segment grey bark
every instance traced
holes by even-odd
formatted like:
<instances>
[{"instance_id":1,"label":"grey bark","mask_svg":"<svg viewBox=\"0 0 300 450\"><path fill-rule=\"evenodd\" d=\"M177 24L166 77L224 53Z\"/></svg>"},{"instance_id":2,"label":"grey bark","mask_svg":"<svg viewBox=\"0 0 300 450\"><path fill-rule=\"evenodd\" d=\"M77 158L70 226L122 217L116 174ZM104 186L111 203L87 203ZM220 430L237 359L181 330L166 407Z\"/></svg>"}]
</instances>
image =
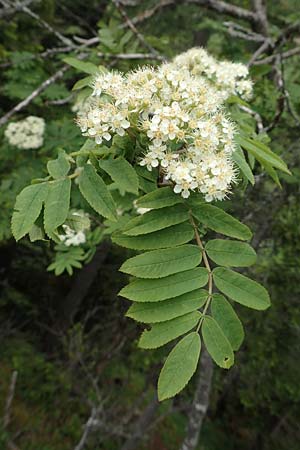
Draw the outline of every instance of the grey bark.
<instances>
[{"instance_id":1,"label":"grey bark","mask_svg":"<svg viewBox=\"0 0 300 450\"><path fill-rule=\"evenodd\" d=\"M147 406L135 425L134 429L129 439L125 443L121 449L122 450L134 450L137 446L141 439L145 436L145 432L153 421L154 417L159 405L156 395L153 399Z\"/></svg>"},{"instance_id":2,"label":"grey bark","mask_svg":"<svg viewBox=\"0 0 300 450\"><path fill-rule=\"evenodd\" d=\"M188 422L186 436L179 450L193 450L197 447L204 418L205 418L209 404L209 400L211 388L213 372L213 363L205 347L204 346L201 352L200 362L198 370L198 379L193 401L188 417Z\"/></svg>"}]
</instances>

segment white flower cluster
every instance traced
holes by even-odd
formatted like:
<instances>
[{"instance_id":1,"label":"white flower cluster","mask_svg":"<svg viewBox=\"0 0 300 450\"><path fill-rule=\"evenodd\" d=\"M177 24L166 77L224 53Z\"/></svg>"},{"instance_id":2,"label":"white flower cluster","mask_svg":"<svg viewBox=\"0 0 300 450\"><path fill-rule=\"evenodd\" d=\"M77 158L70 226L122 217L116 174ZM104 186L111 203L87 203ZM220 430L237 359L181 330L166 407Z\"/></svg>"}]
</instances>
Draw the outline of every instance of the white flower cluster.
<instances>
[{"instance_id":1,"label":"white flower cluster","mask_svg":"<svg viewBox=\"0 0 300 450\"><path fill-rule=\"evenodd\" d=\"M62 225L63 231L64 229L64 234L58 236L65 246L78 246L86 242L86 232L90 227L90 223L89 216L83 211L79 210L77 211L73 211L66 224Z\"/></svg>"},{"instance_id":2,"label":"white flower cluster","mask_svg":"<svg viewBox=\"0 0 300 450\"><path fill-rule=\"evenodd\" d=\"M145 136L148 140L147 150L139 164L150 169L159 167L164 180L168 180L174 185L174 192L179 193L186 199L192 191L197 190L204 194L205 201L221 200L225 197L236 177L234 165L231 156L235 149L234 138L235 126L224 112L223 103L232 90L244 92L239 82L246 82L247 68L241 64L234 64L225 62L217 63L215 59L211 59L211 70L212 76L208 76L208 70L196 69L201 58L198 54L211 58L203 49L194 49L155 69L147 66L125 75L116 72L100 73L94 81L89 111L79 115L77 121L84 135L94 139L99 145L104 141L109 142L115 134L122 136L131 129L132 133ZM217 64L228 74L222 78L222 71ZM192 63L196 58L197 64Z\"/></svg>"},{"instance_id":3,"label":"white flower cluster","mask_svg":"<svg viewBox=\"0 0 300 450\"><path fill-rule=\"evenodd\" d=\"M179 67L183 67L189 70L193 75L206 77L223 93L224 99L228 98L231 95L237 95L246 100L250 99L252 95L252 83L249 77L249 72L246 65L239 63L232 63L228 61L218 61L203 48L193 48L186 52L177 56L174 60L174 64Z\"/></svg>"},{"instance_id":4,"label":"white flower cluster","mask_svg":"<svg viewBox=\"0 0 300 450\"><path fill-rule=\"evenodd\" d=\"M43 137L45 129L45 123L44 119L39 117L33 116L28 116L27 118L21 121L9 123L5 131L5 135L8 140L10 144L20 149L35 149L41 147L43 144Z\"/></svg>"}]
</instances>

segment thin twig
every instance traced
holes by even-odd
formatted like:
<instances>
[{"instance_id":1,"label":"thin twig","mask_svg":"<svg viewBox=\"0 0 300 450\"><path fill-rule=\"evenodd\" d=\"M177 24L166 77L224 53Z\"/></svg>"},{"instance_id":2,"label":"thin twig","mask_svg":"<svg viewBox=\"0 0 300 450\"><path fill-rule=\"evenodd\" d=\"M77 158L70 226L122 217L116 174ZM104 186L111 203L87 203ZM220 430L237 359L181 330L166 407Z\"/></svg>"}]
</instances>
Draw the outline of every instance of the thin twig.
<instances>
[{"instance_id":1,"label":"thin twig","mask_svg":"<svg viewBox=\"0 0 300 450\"><path fill-rule=\"evenodd\" d=\"M94 429L98 427L100 423L98 419L99 412L98 408L93 407L90 416L85 425L83 433L79 442L74 449L75 450L83 450L93 429ZM101 408L102 410L102 406L101 404Z\"/></svg>"},{"instance_id":2,"label":"thin twig","mask_svg":"<svg viewBox=\"0 0 300 450\"><path fill-rule=\"evenodd\" d=\"M12 374L8 394L7 396L5 408L3 420L3 426L5 430L8 426L10 421L11 412L11 408L15 392L16 385L18 373L15 369Z\"/></svg>"},{"instance_id":3,"label":"thin twig","mask_svg":"<svg viewBox=\"0 0 300 450\"><path fill-rule=\"evenodd\" d=\"M300 46L298 46L291 49L281 53L281 59L287 59L289 58L300 54ZM277 53L274 54L262 59L260 59L254 62L254 66L255 65L269 64L273 62L278 58L279 54Z\"/></svg>"},{"instance_id":4,"label":"thin twig","mask_svg":"<svg viewBox=\"0 0 300 450\"><path fill-rule=\"evenodd\" d=\"M166 59L163 55L159 55L159 54L155 55L152 53L122 53L116 54L100 53L101 52L97 53L97 57L104 58L114 59L127 60L148 59L151 59L161 61L165 61Z\"/></svg>"},{"instance_id":5,"label":"thin twig","mask_svg":"<svg viewBox=\"0 0 300 450\"><path fill-rule=\"evenodd\" d=\"M64 73L69 69L69 65L65 65L47 79L36 89L28 96L9 111L5 115L0 118L0 126L3 126L10 118L14 114L20 111L30 104L35 98L43 92L46 88L59 79L63 77Z\"/></svg>"},{"instance_id":6,"label":"thin twig","mask_svg":"<svg viewBox=\"0 0 300 450\"><path fill-rule=\"evenodd\" d=\"M239 37L245 40L257 42L263 42L263 44L266 40L265 36L262 35L254 32L251 30L240 25L230 21L223 22L223 24L227 29L227 31L231 36L238 37Z\"/></svg>"},{"instance_id":7,"label":"thin twig","mask_svg":"<svg viewBox=\"0 0 300 450\"><path fill-rule=\"evenodd\" d=\"M68 38L64 36L59 32L53 28L50 24L43 19L36 13L34 12L26 6L21 5L16 7L21 11L25 13L33 18L43 27L51 33L55 35L63 44L68 45L74 47L74 43ZM17 2L17 6L19 3L20 2Z\"/></svg>"},{"instance_id":8,"label":"thin twig","mask_svg":"<svg viewBox=\"0 0 300 450\"><path fill-rule=\"evenodd\" d=\"M157 56L158 52L146 41L144 37L137 29L127 14L125 10L119 1L120 0L112 0L119 12L123 18L127 25L136 36L139 41L142 45L145 48L153 55Z\"/></svg>"},{"instance_id":9,"label":"thin twig","mask_svg":"<svg viewBox=\"0 0 300 450\"><path fill-rule=\"evenodd\" d=\"M264 128L262 117L261 118L260 114L248 107L243 105L239 105L239 109L251 115L255 120L257 124L257 126L258 132L262 132Z\"/></svg>"},{"instance_id":10,"label":"thin twig","mask_svg":"<svg viewBox=\"0 0 300 450\"><path fill-rule=\"evenodd\" d=\"M273 46L273 44L272 40L268 39L265 39L265 40L261 46L255 51L248 63L247 66L250 67L253 65L260 55L267 51L269 48Z\"/></svg>"}]
</instances>

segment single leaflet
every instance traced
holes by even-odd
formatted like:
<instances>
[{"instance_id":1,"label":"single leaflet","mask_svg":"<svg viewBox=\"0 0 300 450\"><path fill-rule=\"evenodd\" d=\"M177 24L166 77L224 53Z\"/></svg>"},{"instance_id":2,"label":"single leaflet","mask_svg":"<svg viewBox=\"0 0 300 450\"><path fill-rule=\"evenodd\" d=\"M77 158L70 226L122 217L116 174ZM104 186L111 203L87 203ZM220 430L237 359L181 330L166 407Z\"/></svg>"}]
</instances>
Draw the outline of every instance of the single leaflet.
<instances>
[{"instance_id":1,"label":"single leaflet","mask_svg":"<svg viewBox=\"0 0 300 450\"><path fill-rule=\"evenodd\" d=\"M240 175L246 182L255 182L247 157L255 158L276 180L276 169L289 173L285 163L262 142L253 129L230 120L230 108L238 108L239 97L250 99L252 86L246 66L223 61L219 62L202 49L194 49L157 68L146 67L124 74L113 72L69 57L66 62L89 75L90 88L87 92L83 107L78 113L77 122L87 139L82 148L69 154L61 151L56 159L47 163L49 176L26 188L18 195L12 221L12 231L17 241L28 233L34 240L47 236L59 245L61 258L52 267L59 275L64 269L64 260L68 260L67 271L72 274L72 267L80 267L86 256L67 247L85 242L83 231L91 228L85 213L100 215L103 219L95 245L109 236L115 244L140 252L123 263L120 270L130 276L130 281L119 294L131 301L127 316L146 325L138 343L141 348L153 349L177 340L163 366L158 381L158 398L163 401L179 393L191 379L197 367L203 342L214 361L222 368L228 369L234 364L234 352L239 349L244 337L243 327L233 307L235 302L257 310L264 310L270 306L270 298L264 287L232 268L252 266L257 256L248 242L253 235L247 226L211 202L225 199ZM70 213L73 192L77 200L79 194L86 201L87 211L79 214ZM206 240L206 231L224 235L225 239ZM86 82L76 82L76 90L86 86ZM226 103L230 96L236 96L236 102Z\"/></svg>"}]
</instances>

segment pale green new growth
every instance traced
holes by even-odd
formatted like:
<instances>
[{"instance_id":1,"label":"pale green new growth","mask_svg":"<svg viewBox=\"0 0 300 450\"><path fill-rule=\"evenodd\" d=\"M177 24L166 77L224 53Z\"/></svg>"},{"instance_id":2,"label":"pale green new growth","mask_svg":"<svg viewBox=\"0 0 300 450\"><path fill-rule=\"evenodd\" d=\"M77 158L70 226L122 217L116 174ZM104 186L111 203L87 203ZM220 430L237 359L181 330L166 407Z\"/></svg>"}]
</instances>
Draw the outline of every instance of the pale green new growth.
<instances>
[{"instance_id":1,"label":"pale green new growth","mask_svg":"<svg viewBox=\"0 0 300 450\"><path fill-rule=\"evenodd\" d=\"M42 183L40 184L32 185L27 187L23 189L19 195L17 196L14 213L13 213L11 226L13 235L16 240L20 239L28 233L31 229L34 223L38 217L42 209L43 202L45 201L48 191L48 183Z\"/></svg>"},{"instance_id":2,"label":"pale green new growth","mask_svg":"<svg viewBox=\"0 0 300 450\"><path fill-rule=\"evenodd\" d=\"M66 221L68 215L70 200L71 180L68 178L64 178L49 183L48 194L45 201L44 224L45 230L47 234L51 237L52 233L61 225Z\"/></svg>"},{"instance_id":3,"label":"pale green new growth","mask_svg":"<svg viewBox=\"0 0 300 450\"><path fill-rule=\"evenodd\" d=\"M47 164L47 169L49 173L54 179L58 179L67 175L69 171L71 166L68 160L67 160L65 152L60 152L58 158L54 160L49 161Z\"/></svg>"},{"instance_id":4,"label":"pale green new growth","mask_svg":"<svg viewBox=\"0 0 300 450\"><path fill-rule=\"evenodd\" d=\"M99 163L100 168L104 170L108 174L116 184L121 193L129 192L134 194L138 194L139 181L136 173L129 162L123 157L119 157L115 159L104 160L100 160Z\"/></svg>"},{"instance_id":5,"label":"pale green new growth","mask_svg":"<svg viewBox=\"0 0 300 450\"><path fill-rule=\"evenodd\" d=\"M81 192L83 196L95 211L101 215L111 220L115 221L117 216L116 214L115 205L110 193L109 192L106 185L100 176L96 172L95 168L90 164L86 164L83 169L79 177L79 187Z\"/></svg>"}]
</instances>

